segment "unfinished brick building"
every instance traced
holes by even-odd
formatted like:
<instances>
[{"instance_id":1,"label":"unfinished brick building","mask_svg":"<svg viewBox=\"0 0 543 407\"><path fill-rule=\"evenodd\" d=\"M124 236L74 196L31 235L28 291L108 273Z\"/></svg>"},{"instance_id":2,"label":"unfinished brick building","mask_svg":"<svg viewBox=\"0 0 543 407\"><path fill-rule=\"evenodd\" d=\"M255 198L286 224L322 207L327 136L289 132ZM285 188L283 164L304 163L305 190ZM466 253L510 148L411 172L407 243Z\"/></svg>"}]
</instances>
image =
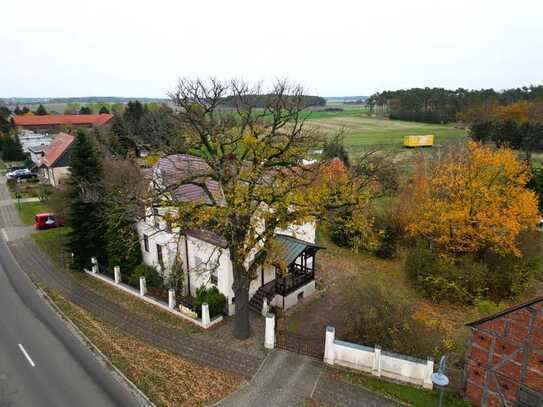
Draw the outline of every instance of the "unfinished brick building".
<instances>
[{"instance_id":1,"label":"unfinished brick building","mask_svg":"<svg viewBox=\"0 0 543 407\"><path fill-rule=\"evenodd\" d=\"M479 406L543 407L543 296L528 302L512 307L496 314L468 324L472 329L466 365L466 396Z\"/></svg>"}]
</instances>

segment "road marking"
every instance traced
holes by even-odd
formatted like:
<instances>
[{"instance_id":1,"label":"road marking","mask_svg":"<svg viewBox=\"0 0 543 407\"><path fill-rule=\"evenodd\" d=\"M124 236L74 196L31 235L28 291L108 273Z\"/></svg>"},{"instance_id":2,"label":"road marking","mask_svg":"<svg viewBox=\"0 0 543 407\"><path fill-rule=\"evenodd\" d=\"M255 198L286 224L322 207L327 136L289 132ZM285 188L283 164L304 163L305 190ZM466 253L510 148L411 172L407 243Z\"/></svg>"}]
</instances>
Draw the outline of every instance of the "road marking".
<instances>
[{"instance_id":1,"label":"road marking","mask_svg":"<svg viewBox=\"0 0 543 407\"><path fill-rule=\"evenodd\" d=\"M2 228L2 233L4 238L6 242L9 240L6 232L4 228Z\"/></svg>"},{"instance_id":2,"label":"road marking","mask_svg":"<svg viewBox=\"0 0 543 407\"><path fill-rule=\"evenodd\" d=\"M28 354L24 348L21 344L18 344L19 347L22 352L27 359L31 366L34 367L35 367L35 364Z\"/></svg>"}]
</instances>

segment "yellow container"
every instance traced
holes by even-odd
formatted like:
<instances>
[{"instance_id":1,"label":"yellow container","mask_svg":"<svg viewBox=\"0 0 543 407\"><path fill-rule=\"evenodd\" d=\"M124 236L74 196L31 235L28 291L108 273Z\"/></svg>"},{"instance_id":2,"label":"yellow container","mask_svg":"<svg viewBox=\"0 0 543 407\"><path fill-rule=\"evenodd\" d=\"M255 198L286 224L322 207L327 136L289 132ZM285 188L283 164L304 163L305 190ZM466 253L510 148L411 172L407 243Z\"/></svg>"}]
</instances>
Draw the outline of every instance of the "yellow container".
<instances>
[{"instance_id":1,"label":"yellow container","mask_svg":"<svg viewBox=\"0 0 543 407\"><path fill-rule=\"evenodd\" d=\"M434 142L434 135L412 135L408 136L404 136L404 146L407 147L429 147L433 146Z\"/></svg>"}]
</instances>

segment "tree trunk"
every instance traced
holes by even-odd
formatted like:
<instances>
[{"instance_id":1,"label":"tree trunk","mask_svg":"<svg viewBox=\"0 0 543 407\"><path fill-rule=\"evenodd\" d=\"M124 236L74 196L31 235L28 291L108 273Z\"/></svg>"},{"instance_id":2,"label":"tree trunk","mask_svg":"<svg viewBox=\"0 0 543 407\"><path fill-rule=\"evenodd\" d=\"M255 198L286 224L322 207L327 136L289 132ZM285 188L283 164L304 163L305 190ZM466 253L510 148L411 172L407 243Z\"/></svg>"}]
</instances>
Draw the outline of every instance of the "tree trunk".
<instances>
[{"instance_id":1,"label":"tree trunk","mask_svg":"<svg viewBox=\"0 0 543 407\"><path fill-rule=\"evenodd\" d=\"M245 271L242 265L237 265L233 263L234 281L235 305L235 317L234 334L235 338L242 340L246 339L250 337L249 308L249 282L247 279Z\"/></svg>"}]
</instances>

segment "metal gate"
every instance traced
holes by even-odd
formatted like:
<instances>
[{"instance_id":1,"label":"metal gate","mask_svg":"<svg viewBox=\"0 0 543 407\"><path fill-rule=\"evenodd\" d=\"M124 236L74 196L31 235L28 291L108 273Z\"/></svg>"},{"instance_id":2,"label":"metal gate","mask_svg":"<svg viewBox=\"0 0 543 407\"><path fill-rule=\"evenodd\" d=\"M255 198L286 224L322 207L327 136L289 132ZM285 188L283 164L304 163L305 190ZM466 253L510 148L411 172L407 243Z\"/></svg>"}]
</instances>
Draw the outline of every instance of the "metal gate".
<instances>
[{"instance_id":1,"label":"metal gate","mask_svg":"<svg viewBox=\"0 0 543 407\"><path fill-rule=\"evenodd\" d=\"M324 335L320 337L314 336L313 337L296 334L285 331L277 331L276 344L277 348L289 351L320 359L322 360L324 353L324 349L325 345L324 340Z\"/></svg>"}]
</instances>

